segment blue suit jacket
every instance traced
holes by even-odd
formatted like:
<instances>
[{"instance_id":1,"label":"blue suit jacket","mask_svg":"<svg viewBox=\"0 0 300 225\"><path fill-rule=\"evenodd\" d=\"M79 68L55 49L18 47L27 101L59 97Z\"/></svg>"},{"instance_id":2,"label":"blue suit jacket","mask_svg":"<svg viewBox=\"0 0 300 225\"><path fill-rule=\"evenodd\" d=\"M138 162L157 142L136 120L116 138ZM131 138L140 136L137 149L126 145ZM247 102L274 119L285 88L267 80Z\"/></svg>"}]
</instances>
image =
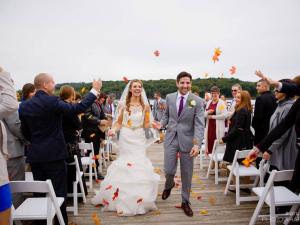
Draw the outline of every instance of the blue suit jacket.
<instances>
[{"instance_id":1,"label":"blue suit jacket","mask_svg":"<svg viewBox=\"0 0 300 225\"><path fill-rule=\"evenodd\" d=\"M95 94L89 93L79 104L70 104L61 100L56 96L49 96L46 92L39 90L31 99L21 103L19 111L22 131L26 139L30 141L27 151L27 163L41 163L61 160L65 159L67 155L62 126L62 117L64 113L73 113L77 114L83 112L92 105L96 98Z\"/></svg>"}]
</instances>

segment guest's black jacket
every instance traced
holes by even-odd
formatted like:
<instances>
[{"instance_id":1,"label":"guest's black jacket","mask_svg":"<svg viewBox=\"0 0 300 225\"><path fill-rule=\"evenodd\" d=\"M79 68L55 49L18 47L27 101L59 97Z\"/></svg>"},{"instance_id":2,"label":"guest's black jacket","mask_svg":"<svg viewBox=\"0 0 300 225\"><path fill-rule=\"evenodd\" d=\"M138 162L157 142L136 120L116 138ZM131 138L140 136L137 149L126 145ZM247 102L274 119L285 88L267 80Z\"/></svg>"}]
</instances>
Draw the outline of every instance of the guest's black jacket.
<instances>
[{"instance_id":1,"label":"guest's black jacket","mask_svg":"<svg viewBox=\"0 0 300 225\"><path fill-rule=\"evenodd\" d=\"M252 122L252 127L253 127L255 131L254 144L258 143L268 134L269 130L269 125L270 119L275 110L277 106L276 99L273 93L269 91L263 93L259 96L256 99L255 105L254 114Z\"/></svg>"}]
</instances>

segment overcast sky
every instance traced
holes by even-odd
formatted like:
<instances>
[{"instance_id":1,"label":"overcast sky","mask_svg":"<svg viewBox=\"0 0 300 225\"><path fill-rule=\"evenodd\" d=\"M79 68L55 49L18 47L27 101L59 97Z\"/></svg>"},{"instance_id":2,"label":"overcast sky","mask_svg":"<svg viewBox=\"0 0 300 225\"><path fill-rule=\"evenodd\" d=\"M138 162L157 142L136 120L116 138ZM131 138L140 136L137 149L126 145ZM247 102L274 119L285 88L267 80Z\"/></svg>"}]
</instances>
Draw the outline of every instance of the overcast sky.
<instances>
[{"instance_id":1,"label":"overcast sky","mask_svg":"<svg viewBox=\"0 0 300 225\"><path fill-rule=\"evenodd\" d=\"M179 72L184 70L191 73L195 78L204 77L204 73L208 73L212 77L219 77L223 72L225 77L230 77L229 68L233 65L237 67L236 77L243 80L256 80L254 70L259 69L277 79L300 75L300 0L183 0L179 1L171 0L67 0L0 0L0 65L11 73L17 88L21 88L24 83L32 82L35 75L40 72L47 72L53 74L57 83L66 82L89 82L94 78L100 77L104 80L120 80L124 75L130 79L134 78L149 79L174 78ZM220 61L214 64L211 58L215 47L220 47L223 52L220 57ZM161 54L158 58L153 55L154 50L159 50Z\"/></svg>"}]
</instances>

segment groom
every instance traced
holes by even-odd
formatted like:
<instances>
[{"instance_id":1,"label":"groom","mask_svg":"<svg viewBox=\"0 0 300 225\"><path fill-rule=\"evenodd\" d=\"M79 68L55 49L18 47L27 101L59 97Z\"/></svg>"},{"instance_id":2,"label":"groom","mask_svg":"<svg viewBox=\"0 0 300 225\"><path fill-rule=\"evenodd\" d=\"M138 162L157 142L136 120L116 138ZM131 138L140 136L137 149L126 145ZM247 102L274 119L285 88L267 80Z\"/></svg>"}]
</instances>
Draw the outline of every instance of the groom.
<instances>
[{"instance_id":1,"label":"groom","mask_svg":"<svg viewBox=\"0 0 300 225\"><path fill-rule=\"evenodd\" d=\"M191 93L192 77L188 72L182 72L178 74L176 83L178 90L177 92L167 95L166 100L166 110L158 126L161 127L168 125L164 145L164 165L166 181L164 190L162 196L163 201L169 197L169 196L173 187L175 186L174 177L176 173L177 165L177 159L180 158L180 163L182 186L182 203L181 207L187 216L193 216L193 212L190 206L190 201L189 201L193 171L193 157L197 156L199 152L199 146L202 142L204 134L204 101L197 96Z\"/></svg>"}]
</instances>

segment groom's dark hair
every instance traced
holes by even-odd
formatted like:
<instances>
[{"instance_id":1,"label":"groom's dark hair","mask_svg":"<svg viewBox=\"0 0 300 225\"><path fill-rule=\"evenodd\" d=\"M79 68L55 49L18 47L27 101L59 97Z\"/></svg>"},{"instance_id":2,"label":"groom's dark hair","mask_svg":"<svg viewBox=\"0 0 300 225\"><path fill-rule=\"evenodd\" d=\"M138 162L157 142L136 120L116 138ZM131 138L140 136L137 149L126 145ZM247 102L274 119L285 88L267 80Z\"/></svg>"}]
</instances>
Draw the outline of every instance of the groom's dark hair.
<instances>
[{"instance_id":1,"label":"groom's dark hair","mask_svg":"<svg viewBox=\"0 0 300 225\"><path fill-rule=\"evenodd\" d=\"M180 79L184 77L189 77L192 82L192 75L188 73L183 71L184 72L180 72L177 76L177 81L178 83Z\"/></svg>"}]
</instances>

